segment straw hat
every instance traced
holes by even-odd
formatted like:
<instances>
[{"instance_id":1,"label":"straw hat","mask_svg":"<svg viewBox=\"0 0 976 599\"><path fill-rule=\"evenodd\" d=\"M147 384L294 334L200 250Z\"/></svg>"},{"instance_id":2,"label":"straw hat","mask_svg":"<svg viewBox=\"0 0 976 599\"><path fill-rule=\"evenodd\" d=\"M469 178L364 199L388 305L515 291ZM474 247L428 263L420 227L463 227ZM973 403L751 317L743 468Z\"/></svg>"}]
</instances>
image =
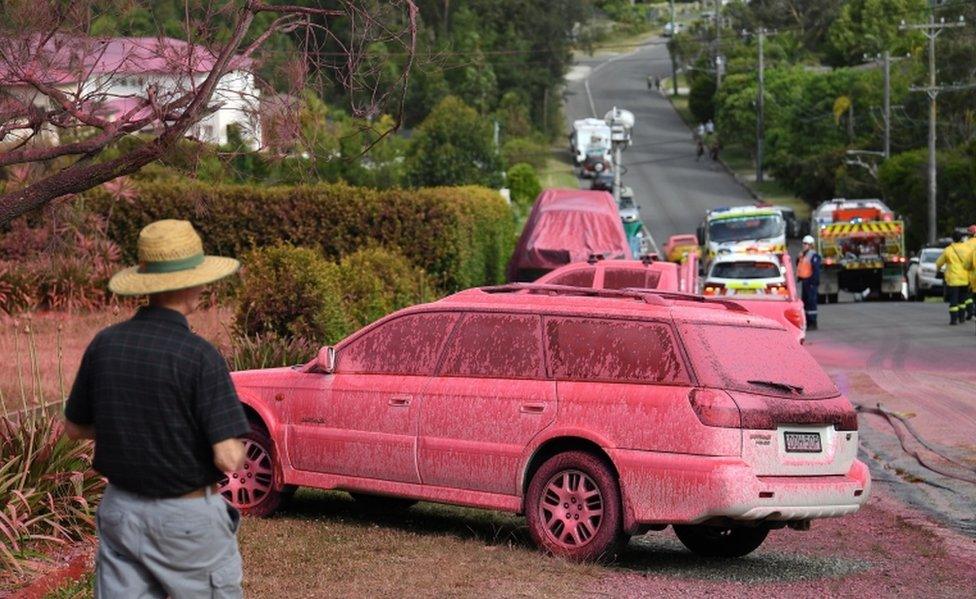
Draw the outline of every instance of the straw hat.
<instances>
[{"instance_id":1,"label":"straw hat","mask_svg":"<svg viewBox=\"0 0 976 599\"><path fill-rule=\"evenodd\" d=\"M161 220L149 224L141 230L138 240L138 250L139 266L127 268L115 274L109 282L109 290L118 295L144 295L193 287L211 283L236 272L240 265L236 259L204 255L201 238L189 222L180 220Z\"/></svg>"}]
</instances>

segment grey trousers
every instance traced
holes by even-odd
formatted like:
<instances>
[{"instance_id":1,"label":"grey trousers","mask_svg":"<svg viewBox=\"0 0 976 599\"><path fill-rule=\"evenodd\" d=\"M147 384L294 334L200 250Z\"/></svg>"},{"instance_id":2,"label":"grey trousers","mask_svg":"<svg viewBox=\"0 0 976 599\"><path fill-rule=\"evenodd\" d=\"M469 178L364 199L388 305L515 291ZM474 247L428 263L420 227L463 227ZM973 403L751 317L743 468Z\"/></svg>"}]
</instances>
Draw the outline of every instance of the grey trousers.
<instances>
[{"instance_id":1,"label":"grey trousers","mask_svg":"<svg viewBox=\"0 0 976 599\"><path fill-rule=\"evenodd\" d=\"M96 563L95 599L136 598L242 598L242 565L236 535L241 515L219 495L208 492L206 497L183 499L154 499L140 496L109 485L96 512L99 546Z\"/></svg>"}]
</instances>

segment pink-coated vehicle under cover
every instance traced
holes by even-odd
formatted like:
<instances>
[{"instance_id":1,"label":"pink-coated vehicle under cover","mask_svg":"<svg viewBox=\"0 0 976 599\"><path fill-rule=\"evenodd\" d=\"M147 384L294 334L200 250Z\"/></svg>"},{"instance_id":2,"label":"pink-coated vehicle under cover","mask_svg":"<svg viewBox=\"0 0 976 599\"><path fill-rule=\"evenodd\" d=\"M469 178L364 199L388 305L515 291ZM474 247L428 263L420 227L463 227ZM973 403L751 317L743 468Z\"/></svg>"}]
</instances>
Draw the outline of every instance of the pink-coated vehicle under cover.
<instances>
[{"instance_id":1,"label":"pink-coated vehicle under cover","mask_svg":"<svg viewBox=\"0 0 976 599\"><path fill-rule=\"evenodd\" d=\"M777 324L751 315L733 302L637 296L627 299L523 293L490 293L475 288L430 304L404 309L369 326L338 344L334 372L318 372L315 360L303 366L233 373L234 381L250 416L265 427L273 445L275 486L294 485L398 496L523 513L526 487L541 458L572 446L605 455L619 476L625 531L634 532L643 524L708 522L714 518L787 521L850 514L866 501L871 485L865 466L857 460L857 421L852 407L809 354ZM784 454L783 436L791 431L821 431L825 449L817 454ZM753 342L763 345L763 356L747 346Z\"/></svg>"},{"instance_id":2,"label":"pink-coated vehicle under cover","mask_svg":"<svg viewBox=\"0 0 976 599\"><path fill-rule=\"evenodd\" d=\"M547 272L569 263L586 261L591 255L600 255L607 259L632 259L631 250L613 197L605 191L570 189L547 189L540 194L534 204L507 269L508 281L530 281Z\"/></svg>"}]
</instances>

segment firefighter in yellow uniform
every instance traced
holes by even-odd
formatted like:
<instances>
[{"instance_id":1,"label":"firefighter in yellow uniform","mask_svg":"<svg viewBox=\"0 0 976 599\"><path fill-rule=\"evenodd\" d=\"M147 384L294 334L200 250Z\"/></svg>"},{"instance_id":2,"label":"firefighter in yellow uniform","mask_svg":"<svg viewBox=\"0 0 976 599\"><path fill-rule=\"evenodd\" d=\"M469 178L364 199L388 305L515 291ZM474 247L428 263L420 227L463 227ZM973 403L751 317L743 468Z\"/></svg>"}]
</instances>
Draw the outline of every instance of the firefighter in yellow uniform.
<instances>
[{"instance_id":1,"label":"firefighter in yellow uniform","mask_svg":"<svg viewBox=\"0 0 976 599\"><path fill-rule=\"evenodd\" d=\"M976 314L976 225L972 225L968 228L969 238L967 242L970 249L972 256L970 263L970 280L969 293L966 302L966 320L972 320Z\"/></svg>"},{"instance_id":2,"label":"firefighter in yellow uniform","mask_svg":"<svg viewBox=\"0 0 976 599\"><path fill-rule=\"evenodd\" d=\"M965 301L968 295L970 287L970 273L972 265L973 247L963 241L964 235L956 230L953 234L953 243L947 247L936 261L936 269L945 268L944 282L948 290L950 325L954 325L965 321Z\"/></svg>"}]
</instances>

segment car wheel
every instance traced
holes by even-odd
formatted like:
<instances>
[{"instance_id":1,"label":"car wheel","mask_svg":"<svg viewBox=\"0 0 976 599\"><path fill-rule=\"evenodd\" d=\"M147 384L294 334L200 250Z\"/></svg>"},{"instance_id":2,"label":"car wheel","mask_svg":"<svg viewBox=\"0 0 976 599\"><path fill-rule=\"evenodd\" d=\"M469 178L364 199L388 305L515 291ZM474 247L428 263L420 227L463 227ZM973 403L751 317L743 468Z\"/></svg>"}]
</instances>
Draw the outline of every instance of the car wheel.
<instances>
[{"instance_id":1,"label":"car wheel","mask_svg":"<svg viewBox=\"0 0 976 599\"><path fill-rule=\"evenodd\" d=\"M402 511L408 509L419 502L414 499L358 493L350 493L357 505L370 512L381 513L391 511Z\"/></svg>"},{"instance_id":2,"label":"car wheel","mask_svg":"<svg viewBox=\"0 0 976 599\"><path fill-rule=\"evenodd\" d=\"M251 432L242 437L245 451L245 461L243 467L237 472L227 473L218 485L218 492L231 504L246 515L261 517L269 515L277 509L283 501L294 493L295 487L288 486L279 491L275 489L274 447L270 438L263 428L253 425Z\"/></svg>"},{"instance_id":3,"label":"car wheel","mask_svg":"<svg viewBox=\"0 0 976 599\"><path fill-rule=\"evenodd\" d=\"M697 555L707 557L735 558L745 556L759 547L768 535L769 529L764 527L725 527L698 525L674 525L674 531L684 546Z\"/></svg>"},{"instance_id":4,"label":"car wheel","mask_svg":"<svg viewBox=\"0 0 976 599\"><path fill-rule=\"evenodd\" d=\"M609 561L615 558L624 539L622 532L622 513L619 487L615 475L604 461L588 453L573 451L555 455L542 464L531 480L526 497L525 511L530 533L537 546L549 554L575 561Z\"/></svg>"}]
</instances>

